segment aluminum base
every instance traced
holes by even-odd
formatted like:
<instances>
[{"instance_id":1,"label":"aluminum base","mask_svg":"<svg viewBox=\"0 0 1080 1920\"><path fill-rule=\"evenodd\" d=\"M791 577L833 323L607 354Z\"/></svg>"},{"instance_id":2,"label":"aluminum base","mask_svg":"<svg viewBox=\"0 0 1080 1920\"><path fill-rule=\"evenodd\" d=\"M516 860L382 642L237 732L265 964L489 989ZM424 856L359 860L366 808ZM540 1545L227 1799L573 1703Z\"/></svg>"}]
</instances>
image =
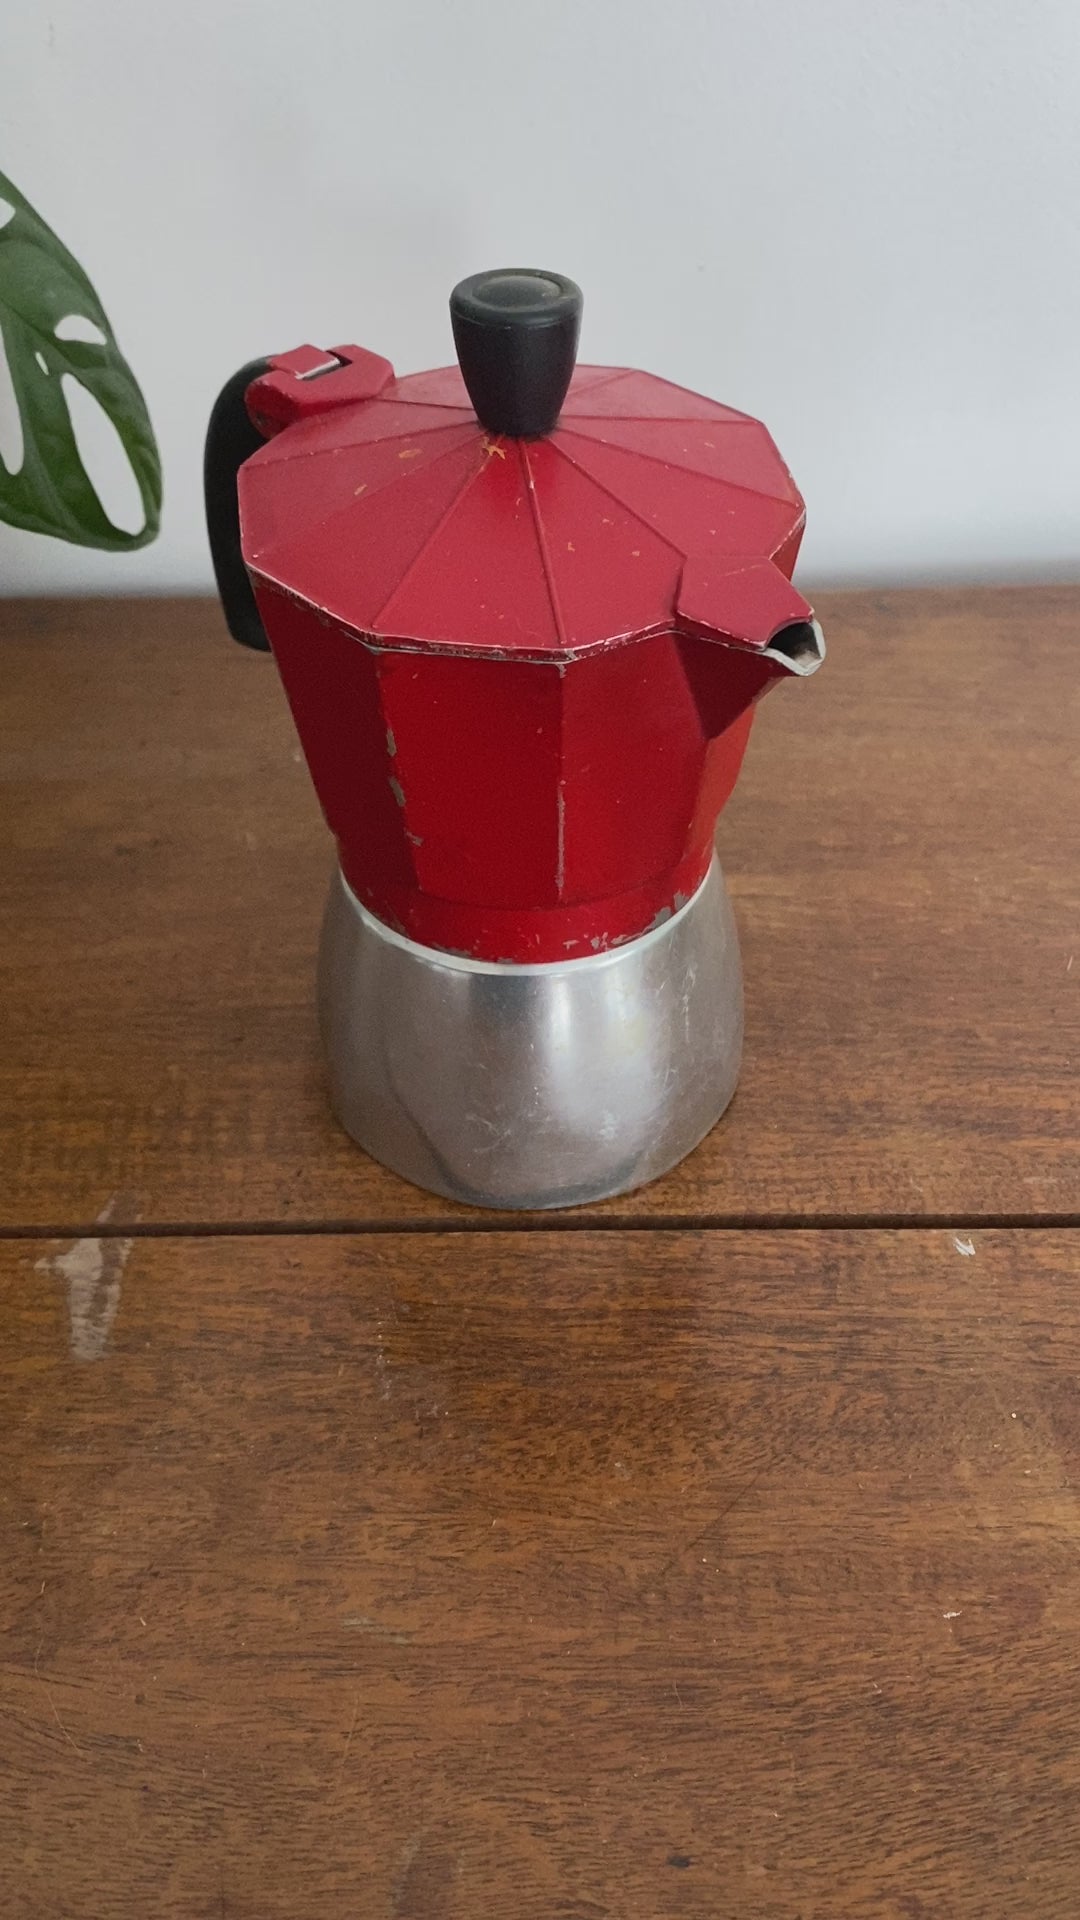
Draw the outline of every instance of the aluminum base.
<instances>
[{"instance_id":1,"label":"aluminum base","mask_svg":"<svg viewBox=\"0 0 1080 1920\"><path fill-rule=\"evenodd\" d=\"M413 944L367 913L338 874L331 888L320 949L319 1008L334 1110L345 1128L372 1156L417 1185L462 1202L504 1209L556 1208L593 1201L633 1189L676 1165L714 1125L733 1095L740 1063L743 1025L741 968L734 919L716 859L695 896L666 923L624 946L596 956L537 965L486 964Z\"/></svg>"}]
</instances>

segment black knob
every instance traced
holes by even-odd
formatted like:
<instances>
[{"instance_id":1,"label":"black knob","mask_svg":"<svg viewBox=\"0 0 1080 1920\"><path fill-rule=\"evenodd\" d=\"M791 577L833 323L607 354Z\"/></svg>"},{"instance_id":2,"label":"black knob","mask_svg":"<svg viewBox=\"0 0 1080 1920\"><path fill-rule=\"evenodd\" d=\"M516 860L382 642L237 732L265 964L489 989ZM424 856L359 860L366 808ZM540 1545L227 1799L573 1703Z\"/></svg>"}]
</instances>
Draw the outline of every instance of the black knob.
<instances>
[{"instance_id":1,"label":"black knob","mask_svg":"<svg viewBox=\"0 0 1080 1920\"><path fill-rule=\"evenodd\" d=\"M461 371L478 419L489 432L527 438L548 434L555 426L574 369L583 301L579 287L565 276L528 269L504 269L474 275L457 284L450 299L453 333Z\"/></svg>"}]
</instances>

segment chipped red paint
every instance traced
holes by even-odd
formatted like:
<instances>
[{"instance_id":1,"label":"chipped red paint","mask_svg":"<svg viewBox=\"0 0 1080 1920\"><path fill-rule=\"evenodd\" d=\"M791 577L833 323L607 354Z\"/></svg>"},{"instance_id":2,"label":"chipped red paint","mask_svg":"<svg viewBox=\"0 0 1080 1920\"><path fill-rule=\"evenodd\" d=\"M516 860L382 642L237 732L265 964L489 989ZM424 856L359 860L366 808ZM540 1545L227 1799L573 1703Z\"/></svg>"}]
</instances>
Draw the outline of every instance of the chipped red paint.
<instances>
[{"instance_id":1,"label":"chipped red paint","mask_svg":"<svg viewBox=\"0 0 1080 1920\"><path fill-rule=\"evenodd\" d=\"M270 440L240 471L243 552L321 802L353 891L377 916L421 943L489 960L552 961L613 947L669 916L699 886L708 866L716 818L737 779L756 699L789 668L765 650L780 628L812 617L789 581L803 528L804 505L764 426L743 414L639 372L579 367L553 434L533 442L489 437L475 419L456 368L394 380L388 363L355 347L280 356L249 391L249 411Z\"/></svg>"}]
</instances>

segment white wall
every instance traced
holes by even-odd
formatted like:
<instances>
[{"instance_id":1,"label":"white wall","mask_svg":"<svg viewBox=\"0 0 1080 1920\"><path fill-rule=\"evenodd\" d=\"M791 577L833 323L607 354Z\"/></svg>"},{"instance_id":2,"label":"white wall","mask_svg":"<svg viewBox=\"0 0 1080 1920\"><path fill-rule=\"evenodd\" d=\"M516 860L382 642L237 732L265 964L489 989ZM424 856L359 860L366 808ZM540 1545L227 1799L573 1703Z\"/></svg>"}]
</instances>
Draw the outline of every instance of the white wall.
<instances>
[{"instance_id":1,"label":"white wall","mask_svg":"<svg viewBox=\"0 0 1080 1920\"><path fill-rule=\"evenodd\" d=\"M7 9L0 86L0 162L87 265L146 391L166 461L166 518L160 543L137 556L104 556L0 531L0 579L7 591L162 590L209 584L198 488L202 426L218 383L244 359L300 343L354 339L390 354L401 372L451 358L446 294L462 274L505 262L548 265L577 277L587 295L583 357L646 366L767 418L810 501L803 578L819 580L1031 577L1080 572L1080 0L522 0L262 0L26 0Z\"/></svg>"}]
</instances>

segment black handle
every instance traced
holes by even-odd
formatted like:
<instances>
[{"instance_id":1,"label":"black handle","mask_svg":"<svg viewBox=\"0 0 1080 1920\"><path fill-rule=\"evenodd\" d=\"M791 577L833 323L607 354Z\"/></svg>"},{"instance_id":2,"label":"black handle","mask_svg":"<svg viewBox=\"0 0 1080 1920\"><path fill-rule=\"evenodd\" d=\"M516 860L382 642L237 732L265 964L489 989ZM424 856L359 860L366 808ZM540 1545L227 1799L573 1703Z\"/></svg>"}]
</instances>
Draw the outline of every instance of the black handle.
<instances>
[{"instance_id":1,"label":"black handle","mask_svg":"<svg viewBox=\"0 0 1080 1920\"><path fill-rule=\"evenodd\" d=\"M565 276L529 269L505 269L473 275L454 288L450 301L452 325L460 367L477 417L489 432L528 438L543 436L554 428L574 369L583 302L579 287Z\"/></svg>"},{"instance_id":2,"label":"black handle","mask_svg":"<svg viewBox=\"0 0 1080 1920\"><path fill-rule=\"evenodd\" d=\"M270 651L269 642L259 615L241 553L236 475L243 462L266 442L250 421L243 399L248 385L269 369L269 361L261 358L242 367L223 387L212 409L206 437L204 460L204 491L209 542L217 585L229 631L238 642L254 650Z\"/></svg>"}]
</instances>

